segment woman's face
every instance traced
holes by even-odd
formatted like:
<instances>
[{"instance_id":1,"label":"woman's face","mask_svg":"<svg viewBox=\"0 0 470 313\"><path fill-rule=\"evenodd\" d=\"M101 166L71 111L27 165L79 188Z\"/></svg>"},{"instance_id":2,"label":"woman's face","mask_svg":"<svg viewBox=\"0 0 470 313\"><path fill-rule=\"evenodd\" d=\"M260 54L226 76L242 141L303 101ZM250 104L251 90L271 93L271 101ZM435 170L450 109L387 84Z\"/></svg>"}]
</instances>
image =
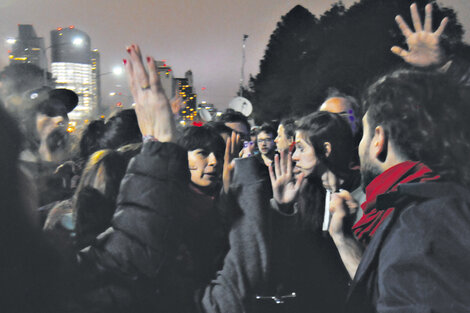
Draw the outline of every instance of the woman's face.
<instances>
[{"instance_id":1,"label":"woman's face","mask_svg":"<svg viewBox=\"0 0 470 313\"><path fill-rule=\"evenodd\" d=\"M306 178L313 173L319 162L314 149L303 132L301 131L297 131L295 137L295 144L296 148L294 153L291 159L295 162L295 166L293 171L295 176L299 176L302 172Z\"/></svg>"},{"instance_id":2,"label":"woman's face","mask_svg":"<svg viewBox=\"0 0 470 313\"><path fill-rule=\"evenodd\" d=\"M196 185L202 187L209 187L220 181L222 171L222 167L223 163L217 159L214 152L210 152L203 149L196 149L194 150L188 151L188 165L190 170L191 176L191 181Z\"/></svg>"}]
</instances>

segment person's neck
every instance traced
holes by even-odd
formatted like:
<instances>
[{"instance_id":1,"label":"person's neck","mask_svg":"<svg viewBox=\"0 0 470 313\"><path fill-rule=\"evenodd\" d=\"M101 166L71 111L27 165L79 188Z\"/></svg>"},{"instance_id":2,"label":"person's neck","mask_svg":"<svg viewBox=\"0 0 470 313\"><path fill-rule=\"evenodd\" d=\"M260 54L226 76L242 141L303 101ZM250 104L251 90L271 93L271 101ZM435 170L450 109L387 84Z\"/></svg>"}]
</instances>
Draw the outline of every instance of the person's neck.
<instances>
[{"instance_id":1,"label":"person's neck","mask_svg":"<svg viewBox=\"0 0 470 313\"><path fill-rule=\"evenodd\" d=\"M265 164L265 165L269 167L272 163L274 158L274 153L268 153L266 154L261 154L261 156Z\"/></svg>"}]
</instances>

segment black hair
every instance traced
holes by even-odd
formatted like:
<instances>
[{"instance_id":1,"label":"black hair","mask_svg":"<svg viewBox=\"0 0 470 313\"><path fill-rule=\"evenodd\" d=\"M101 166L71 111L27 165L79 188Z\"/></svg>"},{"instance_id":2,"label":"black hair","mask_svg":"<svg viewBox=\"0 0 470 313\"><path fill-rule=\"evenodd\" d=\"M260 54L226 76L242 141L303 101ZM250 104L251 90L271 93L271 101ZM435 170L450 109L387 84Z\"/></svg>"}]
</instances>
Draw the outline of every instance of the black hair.
<instances>
[{"instance_id":1,"label":"black hair","mask_svg":"<svg viewBox=\"0 0 470 313\"><path fill-rule=\"evenodd\" d=\"M204 149L210 152L214 152L218 160L222 161L224 156L225 148L225 143L221 136L209 127L204 126L200 127L192 126L184 129L183 133L179 140L178 139L178 144L189 151L200 149Z\"/></svg>"},{"instance_id":2,"label":"black hair","mask_svg":"<svg viewBox=\"0 0 470 313\"><path fill-rule=\"evenodd\" d=\"M453 180L470 186L470 169L468 158L470 151L468 118L470 109L468 96L463 87L451 78L444 74L430 71L399 70L381 78L366 90L363 103L367 115L371 136L378 125L382 126L388 138L398 151L402 158L415 161L421 161L439 174L445 179Z\"/></svg>"},{"instance_id":3,"label":"black hair","mask_svg":"<svg viewBox=\"0 0 470 313\"><path fill-rule=\"evenodd\" d=\"M277 136L277 132L275 128L270 124L266 123L265 123L261 125L262 126L258 128L257 131L256 135L258 136L261 132L264 132L272 135L273 141L276 136Z\"/></svg>"},{"instance_id":4,"label":"black hair","mask_svg":"<svg viewBox=\"0 0 470 313\"><path fill-rule=\"evenodd\" d=\"M216 121L212 121L205 124L203 125L206 127L208 127L212 129L220 135L225 134L231 135L232 131L232 129L224 124L224 123L219 121L215 122Z\"/></svg>"},{"instance_id":5,"label":"black hair","mask_svg":"<svg viewBox=\"0 0 470 313\"><path fill-rule=\"evenodd\" d=\"M73 213L76 226L77 245L80 249L89 244L91 239L93 239L100 233L110 226L111 219L115 210L117 197L119 190L120 183L125 173L129 159L118 152L113 150L101 150L94 153L88 161L84 170L78 187L73 198ZM94 185L99 185L100 190Z\"/></svg>"},{"instance_id":6,"label":"black hair","mask_svg":"<svg viewBox=\"0 0 470 313\"><path fill-rule=\"evenodd\" d=\"M283 125L284 129L284 132L286 136L287 137L294 140L296 127L296 122L294 118L287 118L282 120L281 119L280 125Z\"/></svg>"},{"instance_id":7,"label":"black hair","mask_svg":"<svg viewBox=\"0 0 470 313\"><path fill-rule=\"evenodd\" d=\"M141 142L142 140L142 136L139 128L136 114L134 109L127 109L118 112L118 113L108 119L106 123L106 130L103 136L102 141L102 149L116 149L124 145Z\"/></svg>"},{"instance_id":8,"label":"black hair","mask_svg":"<svg viewBox=\"0 0 470 313\"><path fill-rule=\"evenodd\" d=\"M250 130L250 125L248 122L247 117L242 114L242 113L229 109L227 109L225 113L221 115L220 120L224 123L241 123L245 125L248 131Z\"/></svg>"},{"instance_id":9,"label":"black hair","mask_svg":"<svg viewBox=\"0 0 470 313\"><path fill-rule=\"evenodd\" d=\"M87 159L92 153L102 149L116 149L127 144L138 143L142 141L141 133L138 124L136 115L134 109L126 109L128 110L123 110L111 117L105 122L102 120L95 120L89 123L87 127L83 131L78 146L78 156L83 159Z\"/></svg>"},{"instance_id":10,"label":"black hair","mask_svg":"<svg viewBox=\"0 0 470 313\"><path fill-rule=\"evenodd\" d=\"M324 111L317 111L299 120L296 130L304 132L309 142L313 147L317 158L330 170L339 178L346 179L350 173L350 163L354 155L354 141L351 128L344 118L341 115ZM325 142L331 143L331 151L328 157L326 155Z\"/></svg>"},{"instance_id":11,"label":"black hair","mask_svg":"<svg viewBox=\"0 0 470 313\"><path fill-rule=\"evenodd\" d=\"M351 128L345 119L338 114L323 111L319 111L310 114L299 120L297 126L296 130L304 133L308 142L313 146L315 153L321 164L317 165L317 170L321 166L325 166L338 177L345 180L348 179L351 172L350 167L350 163L353 156L353 137ZM307 177L307 182L300 194L299 199L299 223L305 228L315 231L320 231L323 219L323 208L325 201L325 190L320 176L314 174ZM329 142L331 145L331 152L327 158L324 142Z\"/></svg>"}]
</instances>

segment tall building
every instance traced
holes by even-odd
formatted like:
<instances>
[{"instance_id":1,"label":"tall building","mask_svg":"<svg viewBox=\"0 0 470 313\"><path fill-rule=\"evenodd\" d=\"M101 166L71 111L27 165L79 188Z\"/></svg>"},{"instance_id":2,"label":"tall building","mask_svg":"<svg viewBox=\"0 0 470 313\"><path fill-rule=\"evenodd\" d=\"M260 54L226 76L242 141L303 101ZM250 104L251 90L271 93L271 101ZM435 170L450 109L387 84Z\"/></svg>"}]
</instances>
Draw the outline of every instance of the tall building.
<instances>
[{"instance_id":1,"label":"tall building","mask_svg":"<svg viewBox=\"0 0 470 313\"><path fill-rule=\"evenodd\" d=\"M175 94L175 85L173 73L171 67L167 65L165 61L161 61L156 61L156 64L158 71L159 78L166 95L169 99L173 98Z\"/></svg>"},{"instance_id":2,"label":"tall building","mask_svg":"<svg viewBox=\"0 0 470 313\"><path fill-rule=\"evenodd\" d=\"M32 25L22 24L18 24L18 37L10 39L12 44L11 50L9 50L9 54L10 64L19 63L31 63L43 69L47 66L47 62L45 52L45 46L43 37L38 37Z\"/></svg>"},{"instance_id":3,"label":"tall building","mask_svg":"<svg viewBox=\"0 0 470 313\"><path fill-rule=\"evenodd\" d=\"M77 106L69 115L71 120L80 121L91 117L98 105L97 89L98 79L97 69L99 70L98 64L97 51L91 52L91 41L89 36L84 32L77 29L73 26L65 28L60 27L50 32L51 40L51 70L56 82L56 88L64 88L72 90L79 96L79 102Z\"/></svg>"},{"instance_id":4,"label":"tall building","mask_svg":"<svg viewBox=\"0 0 470 313\"><path fill-rule=\"evenodd\" d=\"M187 71L184 78L174 78L176 88L180 95L183 99L183 103L184 105L180 112L181 118L183 121L188 122L193 121L197 116L197 94L193 91L192 80L192 71Z\"/></svg>"}]
</instances>

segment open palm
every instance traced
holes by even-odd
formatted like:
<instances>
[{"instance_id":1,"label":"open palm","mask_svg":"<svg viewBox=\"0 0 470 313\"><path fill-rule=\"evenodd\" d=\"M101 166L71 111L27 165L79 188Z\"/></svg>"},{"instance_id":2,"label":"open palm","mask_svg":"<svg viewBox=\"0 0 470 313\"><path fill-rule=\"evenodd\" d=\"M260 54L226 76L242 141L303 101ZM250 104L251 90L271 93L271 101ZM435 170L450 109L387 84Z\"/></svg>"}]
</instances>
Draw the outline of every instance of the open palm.
<instances>
[{"instance_id":1,"label":"open palm","mask_svg":"<svg viewBox=\"0 0 470 313\"><path fill-rule=\"evenodd\" d=\"M396 21L403 35L405 36L408 49L407 51L397 46L392 47L391 51L404 59L408 63L414 66L424 67L442 64L444 58L443 51L440 45L440 38L448 22L448 18L444 18L438 28L434 33L432 30L432 4L425 5L425 17L424 26L422 25L416 4L412 4L410 8L414 28L415 32L414 33L400 15L396 16Z\"/></svg>"},{"instance_id":2,"label":"open palm","mask_svg":"<svg viewBox=\"0 0 470 313\"><path fill-rule=\"evenodd\" d=\"M293 172L292 159L292 154L289 152L287 162L285 162L285 153L284 150L281 154L281 161L278 155L275 156L274 165L275 163L275 170L271 164L269 167L269 173L270 175L273 193L273 197L277 203L282 204L289 204L295 201L299 192L304 175L305 174L300 174L298 178L294 181L292 173Z\"/></svg>"}]
</instances>

